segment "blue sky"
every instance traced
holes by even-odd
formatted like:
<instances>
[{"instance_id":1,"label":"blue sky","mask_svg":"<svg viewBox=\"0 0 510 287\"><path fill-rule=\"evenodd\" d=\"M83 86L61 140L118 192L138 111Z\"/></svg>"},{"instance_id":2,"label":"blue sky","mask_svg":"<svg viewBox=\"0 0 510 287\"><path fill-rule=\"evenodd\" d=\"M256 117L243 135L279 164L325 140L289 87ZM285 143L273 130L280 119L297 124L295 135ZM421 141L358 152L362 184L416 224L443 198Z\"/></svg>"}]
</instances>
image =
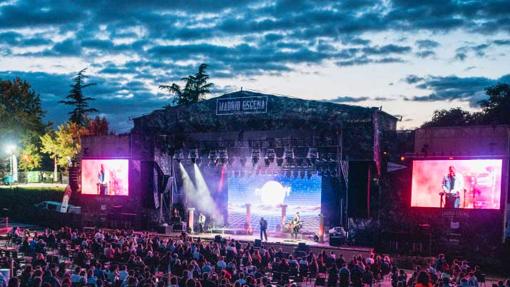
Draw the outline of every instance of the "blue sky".
<instances>
[{"instance_id":1,"label":"blue sky","mask_svg":"<svg viewBox=\"0 0 510 287\"><path fill-rule=\"evenodd\" d=\"M92 81L98 83L85 94L96 98L93 106L106 116L118 132L128 131L132 124L130 118L144 114L170 103L171 97L158 89L159 84L171 83L195 71L199 63L208 63L212 81L216 84L214 96L244 88L267 93L366 106L382 106L384 111L404 117L399 128L412 128L429 119L435 109L455 107L476 110L480 99L484 98L483 89L498 82L510 82L510 6L507 0L489 1L428 1L380 0L307 1L303 0L254 1L245 0L227 1L182 0L170 1L139 0L129 1L92 1L8 0L0 2L0 79L19 77L29 80L41 97L43 106L47 111L46 119L58 124L67 119L68 108L56 103L67 94L73 73L87 67Z\"/></svg>"}]
</instances>

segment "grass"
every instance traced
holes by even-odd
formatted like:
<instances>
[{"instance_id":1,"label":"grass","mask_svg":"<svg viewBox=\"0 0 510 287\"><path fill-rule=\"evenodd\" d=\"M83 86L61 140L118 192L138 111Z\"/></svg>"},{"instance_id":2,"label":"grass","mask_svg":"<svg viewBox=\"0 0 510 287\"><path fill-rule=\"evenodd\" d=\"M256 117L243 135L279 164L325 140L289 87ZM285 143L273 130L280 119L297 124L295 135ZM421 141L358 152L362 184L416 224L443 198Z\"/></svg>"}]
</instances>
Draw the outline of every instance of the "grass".
<instances>
[{"instance_id":1,"label":"grass","mask_svg":"<svg viewBox=\"0 0 510 287\"><path fill-rule=\"evenodd\" d=\"M0 186L0 216L7 216L22 223L37 223L37 212L35 212L34 204L44 201L61 201L63 196L64 187L58 186L33 186L16 185L12 186Z\"/></svg>"}]
</instances>

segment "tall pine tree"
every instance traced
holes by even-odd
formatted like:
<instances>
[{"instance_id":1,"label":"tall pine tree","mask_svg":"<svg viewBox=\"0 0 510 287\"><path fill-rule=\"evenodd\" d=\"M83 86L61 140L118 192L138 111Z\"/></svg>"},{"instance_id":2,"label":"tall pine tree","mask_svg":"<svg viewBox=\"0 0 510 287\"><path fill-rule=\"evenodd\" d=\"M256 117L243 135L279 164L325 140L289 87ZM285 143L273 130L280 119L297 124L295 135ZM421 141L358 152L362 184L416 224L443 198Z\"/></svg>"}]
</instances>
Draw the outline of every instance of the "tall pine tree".
<instances>
[{"instance_id":1,"label":"tall pine tree","mask_svg":"<svg viewBox=\"0 0 510 287\"><path fill-rule=\"evenodd\" d=\"M61 103L75 107L70 113L69 111L70 116L69 121L83 127L87 125L89 119L88 116L89 113L98 112L98 110L94 108L89 108L89 101L94 100L94 98L89 97L85 97L82 90L90 86L95 85L95 83L85 83L85 79L90 76L85 75L86 68L78 72L76 76L73 79L73 84L71 85L71 89L65 100L59 101Z\"/></svg>"},{"instance_id":2,"label":"tall pine tree","mask_svg":"<svg viewBox=\"0 0 510 287\"><path fill-rule=\"evenodd\" d=\"M205 95L211 93L211 89L214 84L208 82L209 76L206 72L208 65L204 63L198 67L198 72L193 75L189 75L181 79L186 82L184 88L173 82L171 85L159 85L160 89L165 89L170 93L176 96L174 100L174 104L181 105L185 105L189 104L196 103L204 99Z\"/></svg>"}]
</instances>

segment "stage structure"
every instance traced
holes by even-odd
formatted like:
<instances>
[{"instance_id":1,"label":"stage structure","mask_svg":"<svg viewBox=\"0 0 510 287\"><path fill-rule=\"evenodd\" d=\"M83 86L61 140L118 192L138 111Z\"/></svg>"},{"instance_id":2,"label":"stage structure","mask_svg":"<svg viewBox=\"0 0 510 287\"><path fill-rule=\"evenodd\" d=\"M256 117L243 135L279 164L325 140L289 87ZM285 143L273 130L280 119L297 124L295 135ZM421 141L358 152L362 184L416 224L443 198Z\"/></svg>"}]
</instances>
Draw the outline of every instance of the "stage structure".
<instances>
[{"instance_id":1,"label":"stage structure","mask_svg":"<svg viewBox=\"0 0 510 287\"><path fill-rule=\"evenodd\" d=\"M281 232L289 229L289 222L299 212L302 222L302 231L317 235L323 221L327 227L348 225L349 218L372 217L371 200L379 196L379 185L384 177L386 167L381 137L395 133L397 119L377 108L368 108L270 95L246 91L239 91L190 105L168 107L134 119L134 127L130 134L120 138L122 143L111 145L126 151L104 150L108 145L99 138L85 140L83 145L81 181L94 175L95 184L81 185L82 209L85 203L100 209L120 208L126 213L147 215L144 221L153 224L184 222L192 217L195 231L203 227L199 224L202 214L206 219L206 229L227 229L242 233L257 232L261 216L268 220L268 232ZM114 188L109 180L102 183L101 168L115 171L113 177L124 173L125 159L128 163L128 181L117 182ZM95 167L94 171L87 172L82 169L85 165Z\"/></svg>"}]
</instances>

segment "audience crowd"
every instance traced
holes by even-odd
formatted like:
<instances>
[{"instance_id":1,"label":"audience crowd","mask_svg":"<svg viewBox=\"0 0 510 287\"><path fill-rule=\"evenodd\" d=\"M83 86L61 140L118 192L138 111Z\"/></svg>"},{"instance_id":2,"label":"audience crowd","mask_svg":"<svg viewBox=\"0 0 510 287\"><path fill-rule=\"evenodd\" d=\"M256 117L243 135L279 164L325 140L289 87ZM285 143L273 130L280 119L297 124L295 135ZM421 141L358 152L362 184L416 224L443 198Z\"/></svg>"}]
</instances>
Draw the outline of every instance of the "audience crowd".
<instances>
[{"instance_id":1,"label":"audience crowd","mask_svg":"<svg viewBox=\"0 0 510 287\"><path fill-rule=\"evenodd\" d=\"M157 235L124 230L108 231L99 229L87 232L64 228L56 231L50 230L39 233L23 232L15 228L9 237L14 246L11 251L0 254L0 268L11 269L11 278L7 279L0 271L0 287L146 287L157 287L276 286L371 286L386 282L394 287L414 286L418 287L441 286L477 287L486 280L478 266L471 266L465 261L447 262L444 255L440 255L426 268L417 268L413 274L397 268L388 256L371 255L348 258L323 251L319 253L301 250L289 254L280 249L231 240L206 241L189 237L184 233L178 238L163 238ZM500 281L497 287L510 287L510 281Z\"/></svg>"}]
</instances>

